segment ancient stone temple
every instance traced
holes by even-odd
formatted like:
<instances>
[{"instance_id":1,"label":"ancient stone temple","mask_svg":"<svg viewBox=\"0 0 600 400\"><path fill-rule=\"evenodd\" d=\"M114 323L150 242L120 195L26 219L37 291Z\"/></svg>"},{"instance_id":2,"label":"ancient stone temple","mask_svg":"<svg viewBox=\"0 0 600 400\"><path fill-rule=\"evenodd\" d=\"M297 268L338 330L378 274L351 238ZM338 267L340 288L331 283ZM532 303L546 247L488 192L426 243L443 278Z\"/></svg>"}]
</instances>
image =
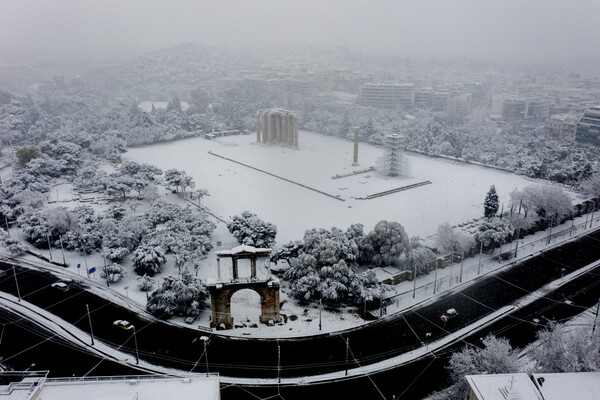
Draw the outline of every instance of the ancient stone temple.
<instances>
[{"instance_id":1,"label":"ancient stone temple","mask_svg":"<svg viewBox=\"0 0 600 400\"><path fill-rule=\"evenodd\" d=\"M211 327L230 329L235 325L231 312L231 297L240 289L251 289L259 294L261 302L261 310L260 323L271 324L281 321L279 296L280 284L278 279L273 277L258 277L257 272L257 259L261 258L269 260L271 249L255 248L251 246L242 245L229 250L217 251L217 280L208 280L207 285L210 294L212 314L211 321ZM232 273L230 278L224 279L221 272L221 260L225 258L230 259L232 264ZM243 259L250 259L250 276L240 276L238 269L238 261Z\"/></svg>"},{"instance_id":2,"label":"ancient stone temple","mask_svg":"<svg viewBox=\"0 0 600 400\"><path fill-rule=\"evenodd\" d=\"M257 121L256 125L257 143L271 144L276 143L283 144L298 148L298 120L293 111L277 108L267 109L257 111Z\"/></svg>"}]
</instances>

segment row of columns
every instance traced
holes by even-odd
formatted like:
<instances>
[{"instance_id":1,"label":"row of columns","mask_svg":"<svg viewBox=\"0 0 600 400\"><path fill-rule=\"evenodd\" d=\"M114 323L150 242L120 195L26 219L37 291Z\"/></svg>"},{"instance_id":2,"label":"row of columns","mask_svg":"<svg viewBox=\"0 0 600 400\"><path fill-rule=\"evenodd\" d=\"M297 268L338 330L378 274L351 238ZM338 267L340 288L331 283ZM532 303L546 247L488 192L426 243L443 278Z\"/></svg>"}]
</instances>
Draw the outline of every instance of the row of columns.
<instances>
[{"instance_id":1,"label":"row of columns","mask_svg":"<svg viewBox=\"0 0 600 400\"><path fill-rule=\"evenodd\" d=\"M278 143L283 143L298 148L298 120L296 116L292 111L280 109L267 109L257 111L256 131L257 135L257 143L263 143L267 144Z\"/></svg>"}]
</instances>

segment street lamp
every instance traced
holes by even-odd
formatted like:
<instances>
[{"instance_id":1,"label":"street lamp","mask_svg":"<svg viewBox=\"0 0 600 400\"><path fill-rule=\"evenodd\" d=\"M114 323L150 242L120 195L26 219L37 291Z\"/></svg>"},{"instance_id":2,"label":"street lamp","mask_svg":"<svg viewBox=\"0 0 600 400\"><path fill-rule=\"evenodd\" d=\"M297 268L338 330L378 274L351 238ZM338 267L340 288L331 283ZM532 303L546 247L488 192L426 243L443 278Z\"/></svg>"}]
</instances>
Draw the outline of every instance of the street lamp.
<instances>
[{"instance_id":1,"label":"street lamp","mask_svg":"<svg viewBox=\"0 0 600 400\"><path fill-rule=\"evenodd\" d=\"M135 327L134 325L131 325L131 329L133 329L133 333L135 346L136 354L136 365L139 365L139 356L138 349L136 332Z\"/></svg>"},{"instance_id":2,"label":"street lamp","mask_svg":"<svg viewBox=\"0 0 600 400\"><path fill-rule=\"evenodd\" d=\"M118 327L123 330L128 331L133 330L134 341L135 345L136 355L136 364L139 364L139 356L135 326L129 323L128 321L124 320L117 320L113 322L113 325Z\"/></svg>"},{"instance_id":3,"label":"street lamp","mask_svg":"<svg viewBox=\"0 0 600 400\"><path fill-rule=\"evenodd\" d=\"M205 358L207 375L209 372L208 362L207 345L209 341L209 337L207 336L202 336L201 335L200 340L202 340L204 344L204 352Z\"/></svg>"}]
</instances>

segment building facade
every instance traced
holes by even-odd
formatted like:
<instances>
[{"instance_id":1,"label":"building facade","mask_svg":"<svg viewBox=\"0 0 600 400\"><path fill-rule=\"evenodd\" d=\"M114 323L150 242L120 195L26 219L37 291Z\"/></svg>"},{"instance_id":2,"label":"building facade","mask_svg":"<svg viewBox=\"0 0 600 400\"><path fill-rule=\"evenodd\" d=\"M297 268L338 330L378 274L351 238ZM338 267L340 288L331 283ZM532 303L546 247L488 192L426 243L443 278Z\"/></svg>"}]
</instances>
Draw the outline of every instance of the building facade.
<instances>
[{"instance_id":1,"label":"building facade","mask_svg":"<svg viewBox=\"0 0 600 400\"><path fill-rule=\"evenodd\" d=\"M410 83L401 84L397 83L369 83L362 87L359 99L360 105L382 108L401 108L407 110L412 108L414 103L414 84Z\"/></svg>"}]
</instances>

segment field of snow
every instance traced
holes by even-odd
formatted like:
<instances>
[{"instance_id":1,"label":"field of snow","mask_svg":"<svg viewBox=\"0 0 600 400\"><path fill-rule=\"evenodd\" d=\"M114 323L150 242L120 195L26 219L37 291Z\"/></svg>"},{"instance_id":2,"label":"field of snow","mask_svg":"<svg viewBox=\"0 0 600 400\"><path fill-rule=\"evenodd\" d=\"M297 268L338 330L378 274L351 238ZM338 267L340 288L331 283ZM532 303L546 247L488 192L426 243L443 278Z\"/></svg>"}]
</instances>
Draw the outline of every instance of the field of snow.
<instances>
[{"instance_id":1,"label":"field of snow","mask_svg":"<svg viewBox=\"0 0 600 400\"><path fill-rule=\"evenodd\" d=\"M352 167L353 142L306 131L299 131L299 150L273 145L255 144L255 134L219 138L212 141L201 138L129 149L123 159L153 164L163 169L174 168L184 170L195 179L196 186L207 188L211 196L203 198L203 204L225 220L248 209L263 219L277 225L278 231L277 240L279 244L302 238L305 230L312 228L347 227L354 223L362 223L368 232L380 219L393 220L402 224L410 236L426 237L435 233L439 224L449 221L453 226L483 215L482 203L490 185L495 184L501 202L507 203L510 191L533 183L529 178L483 167L418 155L409 155L412 177L384 179L374 172L336 179L331 177L374 166L377 159L383 155L383 149L361 142L359 148L359 166ZM427 180L433 183L368 201L359 199L367 195ZM331 197L214 155L208 151L332 195Z\"/></svg>"}]
</instances>

